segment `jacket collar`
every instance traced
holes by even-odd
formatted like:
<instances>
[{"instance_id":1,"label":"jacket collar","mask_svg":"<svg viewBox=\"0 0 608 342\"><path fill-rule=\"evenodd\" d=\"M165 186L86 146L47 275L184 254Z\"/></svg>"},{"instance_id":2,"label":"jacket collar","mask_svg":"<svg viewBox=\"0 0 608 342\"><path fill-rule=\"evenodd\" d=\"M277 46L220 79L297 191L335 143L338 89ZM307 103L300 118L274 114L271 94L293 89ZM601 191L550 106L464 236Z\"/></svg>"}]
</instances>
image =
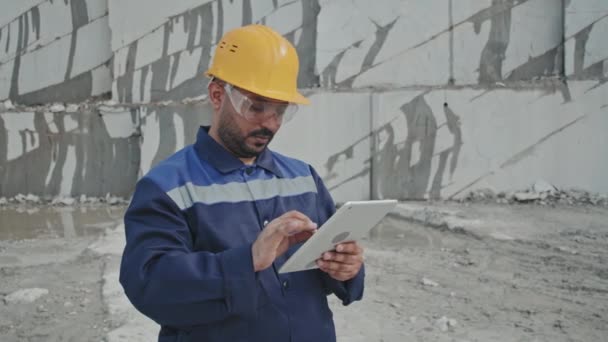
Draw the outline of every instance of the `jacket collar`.
<instances>
[{"instance_id":1,"label":"jacket collar","mask_svg":"<svg viewBox=\"0 0 608 342\"><path fill-rule=\"evenodd\" d=\"M210 126L201 126L197 134L197 138L194 147L199 157L207 162L212 166L222 173L229 173L242 168L246 165L243 162L232 154L216 141L208 134ZM261 167L281 178L283 175L276 164L274 158L274 153L266 147L262 152L255 160L254 165Z\"/></svg>"}]
</instances>

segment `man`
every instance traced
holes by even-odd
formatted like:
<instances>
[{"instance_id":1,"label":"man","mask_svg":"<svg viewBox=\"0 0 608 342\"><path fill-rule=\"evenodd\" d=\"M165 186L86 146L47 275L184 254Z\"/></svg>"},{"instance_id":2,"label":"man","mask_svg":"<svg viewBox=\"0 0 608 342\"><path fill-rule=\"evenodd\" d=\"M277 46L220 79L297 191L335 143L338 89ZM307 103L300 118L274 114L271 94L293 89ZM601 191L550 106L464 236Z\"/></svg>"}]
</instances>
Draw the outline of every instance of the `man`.
<instances>
[{"instance_id":1,"label":"man","mask_svg":"<svg viewBox=\"0 0 608 342\"><path fill-rule=\"evenodd\" d=\"M195 144L187 147L160 163L138 182L131 204L125 215L126 245L122 259L120 280L129 299L137 309L161 325L159 341L335 341L335 329L326 296L333 293L346 305L362 297L364 274L361 247L354 243L343 243L317 260L319 269L282 274L276 271L310 235L336 211L333 202L321 179L311 166L271 151L266 147L280 127L297 110L297 104L305 104L309 101L297 92L298 57L292 45L276 32L262 25L251 25L228 32L217 47L213 62L207 73L211 80L208 86L209 100L214 112L211 127L200 128Z\"/></svg>"}]
</instances>

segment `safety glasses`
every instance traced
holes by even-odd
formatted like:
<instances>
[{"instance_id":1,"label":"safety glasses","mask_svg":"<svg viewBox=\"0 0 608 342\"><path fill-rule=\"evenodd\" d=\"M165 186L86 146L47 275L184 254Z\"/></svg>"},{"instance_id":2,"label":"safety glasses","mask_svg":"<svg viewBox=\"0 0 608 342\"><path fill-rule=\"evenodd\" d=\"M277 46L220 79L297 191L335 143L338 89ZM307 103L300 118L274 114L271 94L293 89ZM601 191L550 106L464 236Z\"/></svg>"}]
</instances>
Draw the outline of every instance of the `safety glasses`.
<instances>
[{"instance_id":1,"label":"safety glasses","mask_svg":"<svg viewBox=\"0 0 608 342\"><path fill-rule=\"evenodd\" d=\"M252 99L244 94L238 89L227 83L225 83L224 88L229 99L236 112L247 120L253 122L264 122L272 118L276 118L280 122L285 123L292 119L298 109L297 104L285 102L277 102Z\"/></svg>"}]
</instances>

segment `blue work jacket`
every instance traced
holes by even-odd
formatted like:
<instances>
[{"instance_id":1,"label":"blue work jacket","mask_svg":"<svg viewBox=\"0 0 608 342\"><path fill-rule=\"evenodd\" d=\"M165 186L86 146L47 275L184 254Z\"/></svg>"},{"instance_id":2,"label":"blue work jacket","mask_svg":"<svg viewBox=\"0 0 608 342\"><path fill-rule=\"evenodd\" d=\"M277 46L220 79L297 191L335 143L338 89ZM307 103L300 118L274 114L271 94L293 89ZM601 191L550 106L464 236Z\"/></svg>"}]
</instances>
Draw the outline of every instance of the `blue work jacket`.
<instances>
[{"instance_id":1,"label":"blue work jacket","mask_svg":"<svg viewBox=\"0 0 608 342\"><path fill-rule=\"evenodd\" d=\"M255 165L245 165L209 136L207 126L199 130L195 144L186 147L159 164L138 181L131 203L125 215L126 245L121 261L120 281L128 298L137 309L160 325L159 341L206 341L270 341L274 342L335 341L335 328L326 295L335 294L347 305L362 298L364 285L364 269L354 278L345 282L337 281L318 269L284 274L276 271L299 246L293 246L270 267L254 273L251 250L252 244L267 223L291 210L301 211L320 226L336 211L333 200L317 173L310 165L266 149L256 160Z\"/></svg>"}]
</instances>

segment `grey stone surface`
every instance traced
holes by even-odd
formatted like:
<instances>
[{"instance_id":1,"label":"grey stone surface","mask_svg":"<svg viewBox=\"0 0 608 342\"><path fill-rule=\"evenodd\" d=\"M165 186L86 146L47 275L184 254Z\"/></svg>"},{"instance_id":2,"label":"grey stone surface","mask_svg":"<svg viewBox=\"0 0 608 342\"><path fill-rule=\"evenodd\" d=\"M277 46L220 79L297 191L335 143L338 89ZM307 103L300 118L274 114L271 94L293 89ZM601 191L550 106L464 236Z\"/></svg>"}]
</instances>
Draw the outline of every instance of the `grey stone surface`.
<instances>
[{"instance_id":1,"label":"grey stone surface","mask_svg":"<svg viewBox=\"0 0 608 342\"><path fill-rule=\"evenodd\" d=\"M606 129L608 50L604 41L608 28L608 7L603 0L575 0L557 3L553 0L492 0L458 3L454 0L411 1L399 0L271 1L223 1L189 0L170 5L162 2L105 0L70 1L18 2L1 5L0 44L0 196L9 197L29 193L46 198L108 195L128 198L137 179L159 161L192 141L199 124L208 122L211 112L203 104L207 81L204 74L216 43L226 31L241 25L257 22L272 26L294 44L300 55L299 85L314 101L295 128L285 127L287 136L298 136L298 144L282 142L277 146L311 163L321 174L339 200L376 198L419 199L464 198L469 192L490 189L496 193L522 190L541 178L563 191L578 188L591 193L608 193L607 166L604 150ZM582 196L580 200L598 204L601 199ZM552 198L538 198L545 203L552 203Z\"/></svg>"},{"instance_id":2,"label":"grey stone surface","mask_svg":"<svg viewBox=\"0 0 608 342\"><path fill-rule=\"evenodd\" d=\"M14 303L27 304L32 303L40 298L49 294L48 289L40 288L29 288L27 289L21 289L4 296L4 302L7 304L16 304Z\"/></svg>"}]
</instances>

